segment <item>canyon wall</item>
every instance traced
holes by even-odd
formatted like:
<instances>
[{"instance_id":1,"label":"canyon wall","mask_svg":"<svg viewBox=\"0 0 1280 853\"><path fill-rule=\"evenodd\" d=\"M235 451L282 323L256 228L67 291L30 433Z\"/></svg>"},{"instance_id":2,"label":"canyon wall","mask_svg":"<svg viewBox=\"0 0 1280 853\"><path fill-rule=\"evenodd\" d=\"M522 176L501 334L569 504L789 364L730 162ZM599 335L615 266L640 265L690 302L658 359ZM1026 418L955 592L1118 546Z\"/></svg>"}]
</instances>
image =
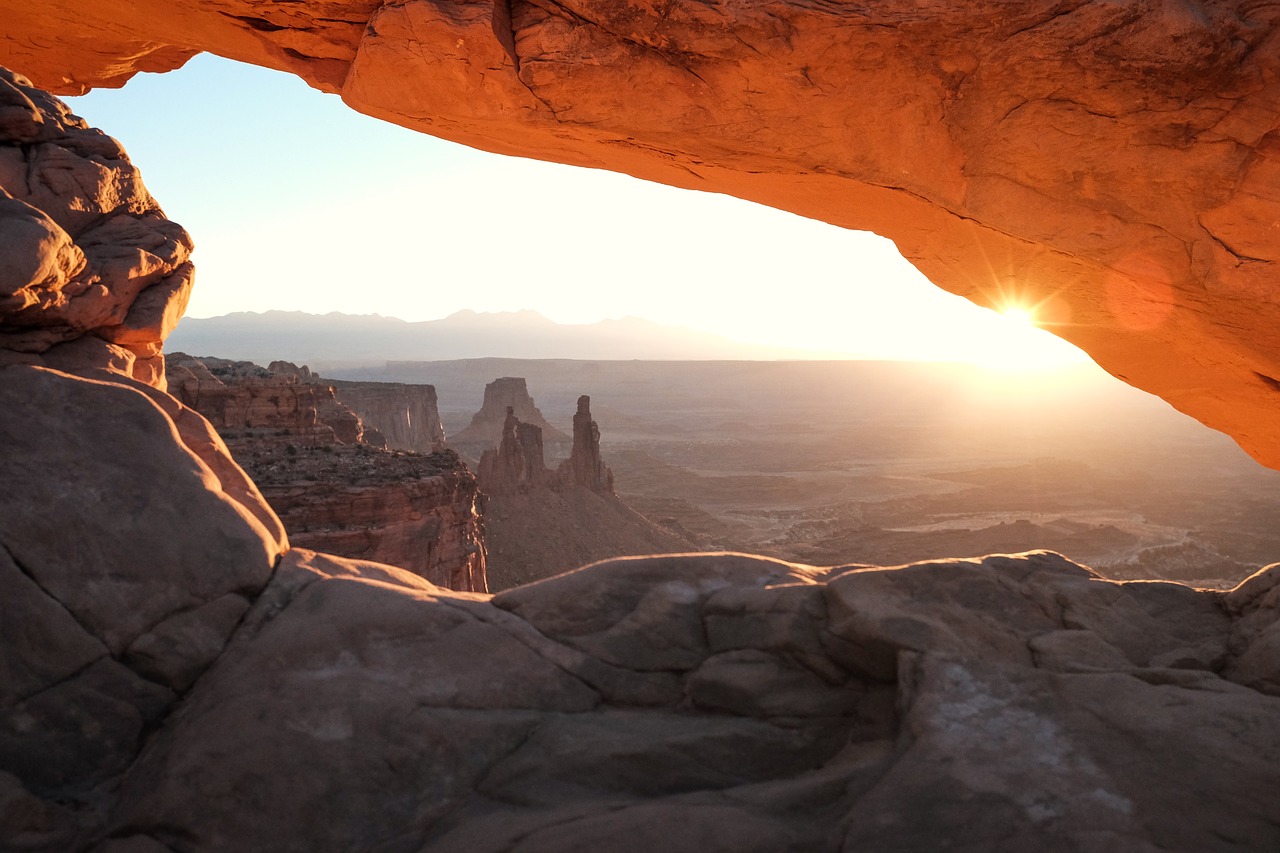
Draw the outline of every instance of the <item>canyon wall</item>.
<instances>
[{"instance_id":1,"label":"canyon wall","mask_svg":"<svg viewBox=\"0 0 1280 853\"><path fill-rule=\"evenodd\" d=\"M439 417L435 387L430 385L334 380L321 380L334 388L337 399L359 413L366 426L374 428L385 438L386 446L392 449L428 453L439 450L444 446L445 434Z\"/></svg>"},{"instance_id":2,"label":"canyon wall","mask_svg":"<svg viewBox=\"0 0 1280 853\"><path fill-rule=\"evenodd\" d=\"M336 398L335 389L306 370L285 362L273 362L269 370L247 362L191 357L176 352L167 357L171 391L177 399L206 417L224 439L237 462L243 466L288 531L293 545L399 566L445 588L473 592L486 591L484 532L480 512L482 501L474 476L454 453L442 450L424 454L388 450L377 433L378 444L369 444L362 418Z\"/></svg>"},{"instance_id":3,"label":"canyon wall","mask_svg":"<svg viewBox=\"0 0 1280 853\"><path fill-rule=\"evenodd\" d=\"M1105 369L1231 436L1263 463L1280 467L1280 434L1273 415L1280 378L1280 304L1274 284L1280 204L1280 9L1250 2L1026 2L890 0L873 4L646 2L541 2L332 0L276 4L243 0L1 0L0 60L62 94L121 84L136 72L168 70L203 50L293 73L367 114L489 150L616 170L682 187L727 193L890 238L935 284L983 305L1036 304L1047 328L1087 350Z\"/></svg>"}]
</instances>

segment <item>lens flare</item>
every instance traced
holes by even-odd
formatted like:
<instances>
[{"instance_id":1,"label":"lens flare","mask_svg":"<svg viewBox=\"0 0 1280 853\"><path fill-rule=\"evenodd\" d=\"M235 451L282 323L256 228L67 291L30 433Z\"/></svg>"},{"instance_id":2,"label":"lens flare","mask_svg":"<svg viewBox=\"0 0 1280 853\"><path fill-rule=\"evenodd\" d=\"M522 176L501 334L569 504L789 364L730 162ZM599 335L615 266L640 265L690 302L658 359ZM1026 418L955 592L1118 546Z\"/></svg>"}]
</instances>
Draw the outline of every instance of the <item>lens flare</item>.
<instances>
[{"instance_id":1,"label":"lens flare","mask_svg":"<svg viewBox=\"0 0 1280 853\"><path fill-rule=\"evenodd\" d=\"M1011 305L1003 308L999 312L1004 319L1015 325L1025 327L1034 327L1038 325L1037 319L1034 310L1023 306L1015 305Z\"/></svg>"}]
</instances>

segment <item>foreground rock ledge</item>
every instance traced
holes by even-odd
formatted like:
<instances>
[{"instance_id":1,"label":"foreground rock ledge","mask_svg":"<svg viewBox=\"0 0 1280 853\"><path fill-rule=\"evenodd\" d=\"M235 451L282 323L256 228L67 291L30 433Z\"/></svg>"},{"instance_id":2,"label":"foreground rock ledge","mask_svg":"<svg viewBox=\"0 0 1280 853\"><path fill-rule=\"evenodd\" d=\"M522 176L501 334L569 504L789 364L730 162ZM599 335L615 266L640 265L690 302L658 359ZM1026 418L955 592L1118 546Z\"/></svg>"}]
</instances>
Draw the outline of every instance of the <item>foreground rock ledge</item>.
<instances>
[{"instance_id":1,"label":"foreground rock ledge","mask_svg":"<svg viewBox=\"0 0 1280 853\"><path fill-rule=\"evenodd\" d=\"M249 507L252 498L209 464L218 447L192 449L190 417L142 383L85 380L39 367L0 368L0 442L0 522L0 850L119 852L171 850L598 851L1268 850L1280 848L1280 657L1280 566L1261 572L1228 594L1157 582L1115 583L1050 552L881 567L814 568L734 553L617 559L494 596L447 592L403 570L285 547Z\"/></svg>"},{"instance_id":2,"label":"foreground rock ledge","mask_svg":"<svg viewBox=\"0 0 1280 853\"><path fill-rule=\"evenodd\" d=\"M845 226L883 233L937 285L988 306L1013 298L1040 304L1052 330L1088 351L1104 368L1232 436L1263 463L1280 468L1280 435L1273 416L1280 379L1280 306L1275 285L1280 213L1280 6L1243 2L996 2L890 0L873 4L650 2L339 0L274 3L255 0L1 0L0 60L57 93L121 84L137 71L171 70L202 50L294 73L367 114L490 150L617 170L675 185L732 194Z\"/></svg>"}]
</instances>

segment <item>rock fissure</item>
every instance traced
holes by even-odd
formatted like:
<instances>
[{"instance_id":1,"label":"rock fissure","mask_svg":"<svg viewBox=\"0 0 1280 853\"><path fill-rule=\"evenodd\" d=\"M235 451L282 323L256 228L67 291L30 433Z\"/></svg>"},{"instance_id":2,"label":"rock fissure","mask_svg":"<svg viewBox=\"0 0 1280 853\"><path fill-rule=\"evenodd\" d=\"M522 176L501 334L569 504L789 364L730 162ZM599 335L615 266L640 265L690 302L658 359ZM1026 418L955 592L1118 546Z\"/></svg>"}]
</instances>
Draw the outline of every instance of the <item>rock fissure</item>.
<instances>
[{"instance_id":1,"label":"rock fissure","mask_svg":"<svg viewBox=\"0 0 1280 853\"><path fill-rule=\"evenodd\" d=\"M249 606L245 608L221 645L221 649L203 666L194 675L187 684L179 689L167 684L148 679L159 685L174 691L174 698L160 715L146 724L139 735L138 746L133 759L128 763L131 768L146 749L148 745L165 727L169 719L180 711L187 699L197 687L204 676L217 664L219 659L236 638L258 599L270 587L283 560L284 555L278 555L275 559L266 581L249 600ZM134 672L145 678L147 677L131 667ZM130 771L126 770L121 775L125 775Z\"/></svg>"},{"instance_id":2,"label":"rock fissure","mask_svg":"<svg viewBox=\"0 0 1280 853\"><path fill-rule=\"evenodd\" d=\"M6 543L0 541L0 547L14 566L52 602L74 622L85 634L103 645L105 656L114 658L105 639L99 635L88 625L82 620L80 616L49 590L40 580L37 575L25 566L23 562L9 547Z\"/></svg>"},{"instance_id":3,"label":"rock fissure","mask_svg":"<svg viewBox=\"0 0 1280 853\"><path fill-rule=\"evenodd\" d=\"M1198 224L1214 243L1236 259L1237 266L1245 264L1258 263L1270 265L1275 260L1250 256L1234 248L1225 241L1206 226L1203 221L1198 219Z\"/></svg>"},{"instance_id":4,"label":"rock fissure","mask_svg":"<svg viewBox=\"0 0 1280 853\"><path fill-rule=\"evenodd\" d=\"M111 654L104 648L102 655L87 662L77 669L53 681L41 686L26 694L15 694L11 701L6 701L5 706L10 707L17 707L27 704L43 695L55 692L66 685L73 683L95 667L105 660L114 660Z\"/></svg>"}]
</instances>

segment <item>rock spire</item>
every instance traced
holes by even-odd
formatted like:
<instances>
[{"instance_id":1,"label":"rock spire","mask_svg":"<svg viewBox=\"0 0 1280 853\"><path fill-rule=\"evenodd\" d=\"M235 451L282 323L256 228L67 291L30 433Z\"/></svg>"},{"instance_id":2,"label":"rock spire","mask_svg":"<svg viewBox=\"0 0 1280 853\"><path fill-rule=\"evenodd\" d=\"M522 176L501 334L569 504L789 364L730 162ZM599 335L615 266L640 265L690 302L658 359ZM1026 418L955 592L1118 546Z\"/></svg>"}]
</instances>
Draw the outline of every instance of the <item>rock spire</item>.
<instances>
[{"instance_id":1,"label":"rock spire","mask_svg":"<svg viewBox=\"0 0 1280 853\"><path fill-rule=\"evenodd\" d=\"M602 462L600 450L600 431L597 423L591 417L589 396L583 395L578 398L577 409L573 419L573 443L570 457L559 465L557 476L564 483L583 487L598 493L613 493L613 476L611 470Z\"/></svg>"}]
</instances>

